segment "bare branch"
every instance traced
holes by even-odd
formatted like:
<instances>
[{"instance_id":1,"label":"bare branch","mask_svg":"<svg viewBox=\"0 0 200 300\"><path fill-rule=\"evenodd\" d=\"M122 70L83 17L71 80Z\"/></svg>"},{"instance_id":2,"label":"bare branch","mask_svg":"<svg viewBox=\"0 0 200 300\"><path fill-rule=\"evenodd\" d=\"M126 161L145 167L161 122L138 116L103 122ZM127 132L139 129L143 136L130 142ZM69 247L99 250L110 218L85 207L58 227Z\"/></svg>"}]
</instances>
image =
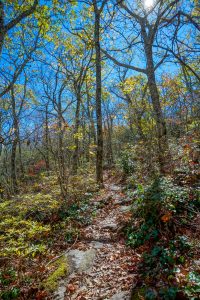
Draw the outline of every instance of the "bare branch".
<instances>
[{"instance_id":1,"label":"bare branch","mask_svg":"<svg viewBox=\"0 0 200 300\"><path fill-rule=\"evenodd\" d=\"M112 60L116 65L126 68L139 72L141 72L145 74L147 73L146 69L144 69L130 65L131 64L127 64L120 62L108 53L108 52L101 48L101 50L105 55L108 59Z\"/></svg>"}]
</instances>

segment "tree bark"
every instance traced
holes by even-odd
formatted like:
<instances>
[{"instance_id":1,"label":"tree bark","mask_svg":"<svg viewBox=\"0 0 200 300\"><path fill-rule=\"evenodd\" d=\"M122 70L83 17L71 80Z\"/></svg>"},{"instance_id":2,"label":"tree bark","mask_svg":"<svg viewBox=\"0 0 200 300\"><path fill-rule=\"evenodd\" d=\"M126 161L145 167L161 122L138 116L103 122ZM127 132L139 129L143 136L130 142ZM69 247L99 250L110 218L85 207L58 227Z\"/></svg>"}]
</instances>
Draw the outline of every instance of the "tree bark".
<instances>
[{"instance_id":1,"label":"tree bark","mask_svg":"<svg viewBox=\"0 0 200 300\"><path fill-rule=\"evenodd\" d=\"M45 108L45 149L46 151L45 155L46 169L48 174L49 174L50 166L49 151L49 129L48 114L48 105L46 105Z\"/></svg>"},{"instance_id":2,"label":"tree bark","mask_svg":"<svg viewBox=\"0 0 200 300\"><path fill-rule=\"evenodd\" d=\"M97 182L101 187L103 184L103 140L102 119L102 109L101 105L102 101L102 89L101 68L101 59L100 38L100 11L98 10L96 1L94 1L95 24L94 36L95 46L95 50L96 58L95 56L96 76L96 108L97 130L97 143L96 164L96 178Z\"/></svg>"},{"instance_id":3,"label":"tree bark","mask_svg":"<svg viewBox=\"0 0 200 300\"><path fill-rule=\"evenodd\" d=\"M146 58L146 72L148 80L148 85L151 97L154 113L157 128L158 146L158 156L160 171L162 174L166 173L166 168L167 158L169 158L169 151L167 135L167 130L165 121L161 107L160 100L160 98L157 86L155 74L155 70L153 58L152 46L151 37L151 33L147 34L145 29L142 25L141 27L141 31L144 43L144 47Z\"/></svg>"},{"instance_id":4,"label":"tree bark","mask_svg":"<svg viewBox=\"0 0 200 300\"><path fill-rule=\"evenodd\" d=\"M59 180L61 191L62 196L65 198L67 191L65 182L66 178L65 160L64 155L63 135L63 131L62 124L63 120L62 115L62 106L61 99L59 99L58 102L58 157L59 175Z\"/></svg>"},{"instance_id":5,"label":"tree bark","mask_svg":"<svg viewBox=\"0 0 200 300\"><path fill-rule=\"evenodd\" d=\"M17 135L18 143L19 157L20 169L21 173L21 177L24 178L24 167L22 157L22 149L20 137L19 123L18 126L18 130Z\"/></svg>"},{"instance_id":6,"label":"tree bark","mask_svg":"<svg viewBox=\"0 0 200 300\"><path fill-rule=\"evenodd\" d=\"M86 82L86 86L87 102L87 111L90 122L90 127L91 135L90 135L93 140L93 142L96 146L96 131L94 121L94 116L93 111L94 110L90 111L90 101L89 88Z\"/></svg>"},{"instance_id":7,"label":"tree bark","mask_svg":"<svg viewBox=\"0 0 200 300\"><path fill-rule=\"evenodd\" d=\"M81 98L81 94L79 90L77 92L77 102L76 106L75 121L75 128L74 132L75 136L75 149L73 155L73 164L72 171L74 175L76 175L78 170L78 161L79 143L79 139L77 135L78 135L79 128L80 124L80 112Z\"/></svg>"},{"instance_id":8,"label":"tree bark","mask_svg":"<svg viewBox=\"0 0 200 300\"><path fill-rule=\"evenodd\" d=\"M107 142L107 156L108 164L111 168L112 167L114 163L113 152L112 138L113 126L113 121L111 117L109 117L109 119L107 121L108 134L107 139L108 137Z\"/></svg>"},{"instance_id":9,"label":"tree bark","mask_svg":"<svg viewBox=\"0 0 200 300\"><path fill-rule=\"evenodd\" d=\"M14 193L17 192L18 188L17 183L16 166L16 153L18 141L18 129L19 131L18 124L18 120L16 112L16 106L14 93L14 89L12 89L11 94L12 107L13 123L13 140L11 154L11 179L13 191Z\"/></svg>"}]
</instances>

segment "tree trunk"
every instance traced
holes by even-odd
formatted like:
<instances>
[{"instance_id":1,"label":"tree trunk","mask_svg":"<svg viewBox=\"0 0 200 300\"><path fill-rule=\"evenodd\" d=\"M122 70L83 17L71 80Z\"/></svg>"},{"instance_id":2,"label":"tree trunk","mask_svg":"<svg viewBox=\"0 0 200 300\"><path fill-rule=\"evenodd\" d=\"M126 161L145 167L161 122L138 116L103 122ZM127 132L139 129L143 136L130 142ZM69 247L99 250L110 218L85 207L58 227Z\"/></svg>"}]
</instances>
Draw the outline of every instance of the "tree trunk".
<instances>
[{"instance_id":1,"label":"tree trunk","mask_svg":"<svg viewBox=\"0 0 200 300\"><path fill-rule=\"evenodd\" d=\"M15 137L14 136L14 140L12 145L11 158L11 180L12 184L13 192L17 192L17 184L16 167L16 157L17 141Z\"/></svg>"},{"instance_id":2,"label":"tree trunk","mask_svg":"<svg viewBox=\"0 0 200 300\"><path fill-rule=\"evenodd\" d=\"M58 157L59 175L59 182L62 196L65 198L67 191L65 182L66 178L65 162L64 155L63 135L62 120L63 122L62 115L62 108L61 99L59 99L58 104Z\"/></svg>"},{"instance_id":3,"label":"tree trunk","mask_svg":"<svg viewBox=\"0 0 200 300\"><path fill-rule=\"evenodd\" d=\"M91 136L93 140L94 144L96 144L96 131L95 127L93 113L93 109L91 112L90 109L90 101L89 88L87 84L86 85L87 101L87 111L90 122Z\"/></svg>"},{"instance_id":4,"label":"tree trunk","mask_svg":"<svg viewBox=\"0 0 200 300\"><path fill-rule=\"evenodd\" d=\"M156 123L157 128L158 146L158 157L160 169L161 174L162 173L166 173L166 168L167 158L169 158L169 150L167 136L167 132L166 125L162 111L161 107L159 94L156 82L154 64L153 60L152 47L148 40L144 40L145 46L145 51L147 63L147 70L148 84L153 106Z\"/></svg>"},{"instance_id":5,"label":"tree trunk","mask_svg":"<svg viewBox=\"0 0 200 300\"><path fill-rule=\"evenodd\" d=\"M142 123L142 116L140 112L137 112L136 115L136 120L137 128L140 140L146 141L145 140L145 136L143 132Z\"/></svg>"},{"instance_id":6,"label":"tree trunk","mask_svg":"<svg viewBox=\"0 0 200 300\"><path fill-rule=\"evenodd\" d=\"M14 94L14 90L12 88L11 94L12 106L13 124L13 140L11 154L11 180L12 184L13 192L17 192L17 184L16 167L16 153L18 141L18 120L16 112L16 107Z\"/></svg>"},{"instance_id":7,"label":"tree trunk","mask_svg":"<svg viewBox=\"0 0 200 300\"><path fill-rule=\"evenodd\" d=\"M105 129L108 129L106 130L107 134L107 144L106 142L107 150L107 156L106 154L107 158L107 162L109 167L112 167L114 163L113 154L112 136L113 130L113 120L111 116L107 113L107 124L105 125Z\"/></svg>"},{"instance_id":8,"label":"tree trunk","mask_svg":"<svg viewBox=\"0 0 200 300\"><path fill-rule=\"evenodd\" d=\"M103 184L103 140L102 119L102 113L101 100L102 90L101 69L101 60L100 39L100 13L97 7L96 0L95 2L94 8L95 12L95 28L94 32L95 50L96 55L95 59L96 73L96 107L97 129L97 144L96 165L96 176L97 182L101 187Z\"/></svg>"},{"instance_id":9,"label":"tree trunk","mask_svg":"<svg viewBox=\"0 0 200 300\"><path fill-rule=\"evenodd\" d=\"M22 157L22 150L20 138L19 124L18 126L18 130L17 134L18 138L17 136L18 142L19 155L20 169L21 173L21 177L24 178L24 169Z\"/></svg>"},{"instance_id":10,"label":"tree trunk","mask_svg":"<svg viewBox=\"0 0 200 300\"><path fill-rule=\"evenodd\" d=\"M48 116L48 105L46 105L45 108L45 151L46 149L45 157L46 169L48 174L49 174L50 166L49 151L49 131Z\"/></svg>"},{"instance_id":11,"label":"tree trunk","mask_svg":"<svg viewBox=\"0 0 200 300\"><path fill-rule=\"evenodd\" d=\"M128 120L130 132L131 138L132 141L134 139L134 135L133 120L133 115L132 104L130 100L129 101L129 97L127 97L128 101L127 99L128 105Z\"/></svg>"},{"instance_id":12,"label":"tree trunk","mask_svg":"<svg viewBox=\"0 0 200 300\"><path fill-rule=\"evenodd\" d=\"M74 132L75 138L74 140L75 144L75 149L73 155L73 162L72 171L74 175L76 175L78 170L78 161L79 143L79 139L78 135L80 122L80 112L81 98L81 94L79 90L77 93L77 102L76 106L75 121L75 128Z\"/></svg>"}]
</instances>

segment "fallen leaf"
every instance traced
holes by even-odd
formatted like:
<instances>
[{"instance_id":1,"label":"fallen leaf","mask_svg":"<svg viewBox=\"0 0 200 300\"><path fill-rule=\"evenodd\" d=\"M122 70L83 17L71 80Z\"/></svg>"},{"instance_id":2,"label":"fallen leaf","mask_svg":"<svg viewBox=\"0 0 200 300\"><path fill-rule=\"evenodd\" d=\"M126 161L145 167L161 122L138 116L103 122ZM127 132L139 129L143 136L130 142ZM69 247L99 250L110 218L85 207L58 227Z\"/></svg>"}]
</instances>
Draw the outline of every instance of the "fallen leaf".
<instances>
[{"instance_id":1,"label":"fallen leaf","mask_svg":"<svg viewBox=\"0 0 200 300\"><path fill-rule=\"evenodd\" d=\"M47 292L45 291L38 291L36 295L36 300L41 300L46 298L47 296Z\"/></svg>"},{"instance_id":2,"label":"fallen leaf","mask_svg":"<svg viewBox=\"0 0 200 300\"><path fill-rule=\"evenodd\" d=\"M69 284L67 287L67 290L71 293L75 292L76 288L73 284Z\"/></svg>"}]
</instances>

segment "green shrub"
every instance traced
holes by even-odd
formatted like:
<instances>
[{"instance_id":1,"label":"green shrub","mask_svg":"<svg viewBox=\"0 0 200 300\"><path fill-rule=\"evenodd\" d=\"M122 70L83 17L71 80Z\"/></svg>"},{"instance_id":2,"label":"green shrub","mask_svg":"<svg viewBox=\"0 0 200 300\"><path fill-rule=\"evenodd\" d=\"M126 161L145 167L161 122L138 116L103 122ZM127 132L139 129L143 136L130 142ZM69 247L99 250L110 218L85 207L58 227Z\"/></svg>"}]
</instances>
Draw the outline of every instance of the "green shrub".
<instances>
[{"instance_id":1,"label":"green shrub","mask_svg":"<svg viewBox=\"0 0 200 300\"><path fill-rule=\"evenodd\" d=\"M123 171L126 175L131 175L135 170L136 161L135 160L135 155L133 150L130 146L128 147L122 151L120 155L119 164Z\"/></svg>"},{"instance_id":2,"label":"green shrub","mask_svg":"<svg viewBox=\"0 0 200 300\"><path fill-rule=\"evenodd\" d=\"M185 294L194 300L199 291L200 281L199 274L190 272L187 279L186 273L182 278L184 277L184 281L177 281L177 272L181 272L180 266L184 267L190 257L194 255L191 242L188 236L183 234L178 230L189 226L191 221L195 217L199 210L200 206L199 196L198 192L193 189L186 186L178 186L171 177L163 177L155 179L149 186L138 185L137 189L132 193L133 201L133 214L134 226L129 226L126 231L127 239L127 244L133 247L138 247L144 244L149 249L143 255L143 260L140 266L140 270L143 282L147 281L145 299L162 299L171 300L176 299L178 291ZM155 280L162 283L157 286ZM150 287L155 286L155 291ZM162 286L164 281L165 287Z\"/></svg>"}]
</instances>

